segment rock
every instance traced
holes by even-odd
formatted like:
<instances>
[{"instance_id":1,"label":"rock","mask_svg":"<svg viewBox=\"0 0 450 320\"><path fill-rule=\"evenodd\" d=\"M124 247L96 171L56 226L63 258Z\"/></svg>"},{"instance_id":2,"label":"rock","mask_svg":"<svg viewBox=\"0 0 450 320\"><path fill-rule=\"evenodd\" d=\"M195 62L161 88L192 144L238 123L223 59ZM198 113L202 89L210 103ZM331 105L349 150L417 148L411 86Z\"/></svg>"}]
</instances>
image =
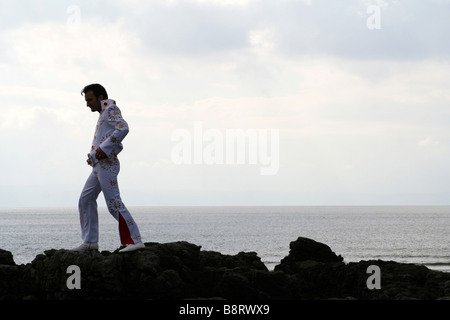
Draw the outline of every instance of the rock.
<instances>
[{"instance_id":1,"label":"rock","mask_svg":"<svg viewBox=\"0 0 450 320\"><path fill-rule=\"evenodd\" d=\"M0 265L7 265L12 266L16 265L11 252L4 250L0 249Z\"/></svg>"},{"instance_id":2,"label":"rock","mask_svg":"<svg viewBox=\"0 0 450 320\"><path fill-rule=\"evenodd\" d=\"M340 263L344 260L340 255L338 256L326 245L307 238L299 237L297 240L290 243L290 251L288 256L282 259L279 265L275 266L275 270L283 271L287 273L294 273L300 269L308 266L304 263L311 260L310 265L316 262L327 263L331 263L335 262Z\"/></svg>"},{"instance_id":3,"label":"rock","mask_svg":"<svg viewBox=\"0 0 450 320\"><path fill-rule=\"evenodd\" d=\"M201 254L201 265L204 267L213 267L218 268L223 267L231 269L238 268L247 269L251 269L267 271L267 268L255 252L241 252L234 256L224 255L220 253L211 251L202 251Z\"/></svg>"},{"instance_id":4,"label":"rock","mask_svg":"<svg viewBox=\"0 0 450 320\"><path fill-rule=\"evenodd\" d=\"M235 255L226 255L212 251L202 251L200 246L186 242L179 242L163 244L155 243L146 243L143 250L123 254L109 251L80 253L63 250L47 250L37 256L31 263L24 265L17 265L11 261L12 255L4 250L0 252L2 258L0 266L0 300L48 300L163 299L194 299L299 300L329 299L344 300L368 300L447 299L450 295L450 274L431 270L423 266L379 260L344 263L342 257L335 254L327 245L305 238L299 238L290 244L290 252L273 271L269 271L255 252L241 252ZM370 290L367 285L369 266L377 265L381 271L381 289ZM80 268L80 290L68 288L67 282L72 273L68 273L68 267L74 265Z\"/></svg>"},{"instance_id":5,"label":"rock","mask_svg":"<svg viewBox=\"0 0 450 320\"><path fill-rule=\"evenodd\" d=\"M343 258L335 254L328 245L303 237L299 237L297 240L290 243L290 251L288 256L282 260L286 262L291 261L305 261L309 260L327 263L330 262L342 262Z\"/></svg>"}]
</instances>

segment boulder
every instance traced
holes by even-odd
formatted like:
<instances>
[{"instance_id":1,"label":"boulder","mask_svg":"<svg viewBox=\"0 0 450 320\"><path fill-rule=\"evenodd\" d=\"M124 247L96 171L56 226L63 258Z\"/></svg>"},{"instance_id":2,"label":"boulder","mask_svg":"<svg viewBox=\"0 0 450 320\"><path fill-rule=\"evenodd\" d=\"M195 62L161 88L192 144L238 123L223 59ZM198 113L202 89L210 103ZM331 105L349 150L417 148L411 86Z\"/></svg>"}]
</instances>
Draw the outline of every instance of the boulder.
<instances>
[{"instance_id":1,"label":"boulder","mask_svg":"<svg viewBox=\"0 0 450 320\"><path fill-rule=\"evenodd\" d=\"M308 261L310 266L316 264L313 262L324 263L342 263L343 259L340 255L338 256L334 253L328 245L303 237L299 237L298 239L290 243L290 250L288 256L282 259L280 264L275 266L275 270L283 271L289 273L294 273L298 270L308 265L304 263Z\"/></svg>"},{"instance_id":2,"label":"boulder","mask_svg":"<svg viewBox=\"0 0 450 320\"><path fill-rule=\"evenodd\" d=\"M0 249L0 265L5 265L14 266L16 265L11 252L4 250Z\"/></svg>"}]
</instances>

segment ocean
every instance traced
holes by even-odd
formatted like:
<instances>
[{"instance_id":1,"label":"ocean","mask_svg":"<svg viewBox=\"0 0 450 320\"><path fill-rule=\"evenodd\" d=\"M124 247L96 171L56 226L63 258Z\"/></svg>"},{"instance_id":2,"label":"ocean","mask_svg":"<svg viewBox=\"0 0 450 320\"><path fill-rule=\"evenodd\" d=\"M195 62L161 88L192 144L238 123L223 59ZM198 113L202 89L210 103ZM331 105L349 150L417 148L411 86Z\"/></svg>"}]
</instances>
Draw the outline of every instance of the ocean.
<instances>
[{"instance_id":1,"label":"ocean","mask_svg":"<svg viewBox=\"0 0 450 320\"><path fill-rule=\"evenodd\" d=\"M300 237L306 237L326 244L337 254L342 256L346 262L377 259L424 265L431 269L450 272L450 206L310 206L249 207L226 206L222 207L128 207L138 225L144 242L166 243L180 241L187 241L201 246L203 250L210 250L233 255L243 251L256 253L271 271L289 252L289 243ZM77 208L0 208L0 248L12 252L16 263L23 264L29 263L38 255L49 249L69 249L81 245L79 220ZM99 207L100 233L99 249L113 251L120 246L117 224L105 207Z\"/></svg>"}]
</instances>

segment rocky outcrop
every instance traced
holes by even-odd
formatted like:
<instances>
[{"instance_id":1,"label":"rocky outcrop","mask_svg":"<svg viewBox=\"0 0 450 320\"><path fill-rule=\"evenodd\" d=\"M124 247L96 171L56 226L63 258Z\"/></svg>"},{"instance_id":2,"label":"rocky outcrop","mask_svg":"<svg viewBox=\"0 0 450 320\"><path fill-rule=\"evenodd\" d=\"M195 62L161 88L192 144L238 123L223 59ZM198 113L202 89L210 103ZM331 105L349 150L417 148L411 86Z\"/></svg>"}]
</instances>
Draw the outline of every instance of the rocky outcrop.
<instances>
[{"instance_id":1,"label":"rocky outcrop","mask_svg":"<svg viewBox=\"0 0 450 320\"><path fill-rule=\"evenodd\" d=\"M4 250L0 249L0 265L11 265L11 266L15 265L15 264L12 253L9 252Z\"/></svg>"},{"instance_id":2,"label":"rocky outcrop","mask_svg":"<svg viewBox=\"0 0 450 320\"><path fill-rule=\"evenodd\" d=\"M147 242L144 250L122 254L107 251L99 252L78 253L65 250L49 250L37 256L31 263L24 265L16 265L8 251L0 251L0 299L9 300L35 299L39 300L104 299L209 299L213 298L232 299L273 300L304 299L358 299L364 300L385 299L445 299L450 296L450 274L431 270L421 265L399 263L392 261L361 261L357 263L344 263L342 257L335 254L327 245L305 238L299 238L290 244L290 252L272 272L268 270L255 252L242 252L235 255L227 255L211 251L202 251L200 246L186 242L180 242L163 244ZM372 274L368 272L369 266L378 266L381 289L370 289L367 283ZM69 266L79 266L80 289L70 289L68 284L75 275Z\"/></svg>"}]
</instances>

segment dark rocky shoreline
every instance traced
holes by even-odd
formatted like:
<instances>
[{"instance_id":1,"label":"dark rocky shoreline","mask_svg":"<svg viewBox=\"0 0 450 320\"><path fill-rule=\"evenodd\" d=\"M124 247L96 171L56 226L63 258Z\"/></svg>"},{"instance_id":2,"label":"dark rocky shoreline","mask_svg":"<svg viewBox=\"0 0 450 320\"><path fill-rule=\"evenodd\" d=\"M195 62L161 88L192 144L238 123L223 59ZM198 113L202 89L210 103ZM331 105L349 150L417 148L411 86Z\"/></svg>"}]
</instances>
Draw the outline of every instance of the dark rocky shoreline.
<instances>
[{"instance_id":1,"label":"dark rocky shoreline","mask_svg":"<svg viewBox=\"0 0 450 320\"><path fill-rule=\"evenodd\" d=\"M300 238L290 243L290 253L270 272L255 252L242 252L235 255L227 255L211 251L202 251L200 246L186 242L166 243L146 243L146 249L124 254L105 251L100 252L78 253L65 250L48 250L37 256L30 264L16 265L10 252L0 249L0 300L96 300L127 299L177 300L188 299L267 300L320 300L327 299L386 300L399 300L410 299L429 300L450 299L450 273L430 270L424 266L379 260L344 263L342 257L337 255L326 245L307 238ZM81 289L69 289L67 283L72 274L67 268L74 265L79 267ZM379 267L380 289L368 289L368 280L373 274L367 271L370 265Z\"/></svg>"}]
</instances>

